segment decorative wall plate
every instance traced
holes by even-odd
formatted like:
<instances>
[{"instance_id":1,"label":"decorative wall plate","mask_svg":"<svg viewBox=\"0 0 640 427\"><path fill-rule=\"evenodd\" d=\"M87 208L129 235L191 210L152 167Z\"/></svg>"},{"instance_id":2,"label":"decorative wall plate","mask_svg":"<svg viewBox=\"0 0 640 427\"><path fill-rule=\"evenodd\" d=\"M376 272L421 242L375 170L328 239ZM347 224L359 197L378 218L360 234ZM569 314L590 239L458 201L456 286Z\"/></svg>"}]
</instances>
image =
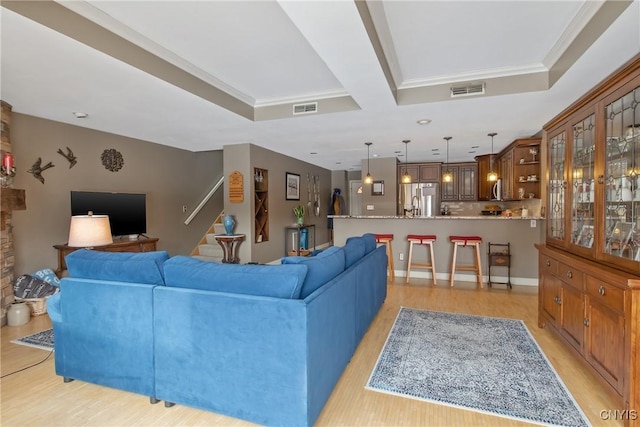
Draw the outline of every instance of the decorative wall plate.
<instances>
[{"instance_id":1,"label":"decorative wall plate","mask_svg":"<svg viewBox=\"0 0 640 427\"><path fill-rule=\"evenodd\" d=\"M124 164L124 160L122 154L118 151L114 149L105 149L101 155L101 159L102 163L106 169L112 172L117 172L122 168Z\"/></svg>"}]
</instances>

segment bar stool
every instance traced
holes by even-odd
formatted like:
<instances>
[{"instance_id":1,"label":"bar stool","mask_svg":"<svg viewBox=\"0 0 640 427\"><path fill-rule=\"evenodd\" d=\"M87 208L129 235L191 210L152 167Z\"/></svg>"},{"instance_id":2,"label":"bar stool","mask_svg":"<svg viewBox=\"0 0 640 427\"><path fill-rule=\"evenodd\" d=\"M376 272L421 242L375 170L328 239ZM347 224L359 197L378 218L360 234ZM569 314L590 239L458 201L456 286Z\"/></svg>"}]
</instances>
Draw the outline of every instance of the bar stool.
<instances>
[{"instance_id":1,"label":"bar stool","mask_svg":"<svg viewBox=\"0 0 640 427\"><path fill-rule=\"evenodd\" d=\"M406 237L410 244L409 249L407 264L406 283L409 283L411 267L418 268L425 268L431 270L434 285L438 284L436 282L435 259L433 245L436 239L436 235L416 235L410 234ZM423 245L428 246L428 256L430 256L430 262L413 262L412 257L413 247L414 243L418 245Z\"/></svg>"},{"instance_id":2,"label":"bar stool","mask_svg":"<svg viewBox=\"0 0 640 427\"><path fill-rule=\"evenodd\" d=\"M483 279L481 267L480 249L480 245L482 242L482 238L478 236L449 236L450 241L454 244L450 278L450 286L453 286L454 278L456 269L461 270L475 271L481 288L483 288ZM475 262L471 265L462 265L456 266L456 258L458 247L471 247L475 252Z\"/></svg>"},{"instance_id":3,"label":"bar stool","mask_svg":"<svg viewBox=\"0 0 640 427\"><path fill-rule=\"evenodd\" d=\"M377 244L386 244L386 251L388 259L388 273L391 280L395 280L394 265L392 247L391 243L393 239L394 235L392 234L374 234Z\"/></svg>"}]
</instances>

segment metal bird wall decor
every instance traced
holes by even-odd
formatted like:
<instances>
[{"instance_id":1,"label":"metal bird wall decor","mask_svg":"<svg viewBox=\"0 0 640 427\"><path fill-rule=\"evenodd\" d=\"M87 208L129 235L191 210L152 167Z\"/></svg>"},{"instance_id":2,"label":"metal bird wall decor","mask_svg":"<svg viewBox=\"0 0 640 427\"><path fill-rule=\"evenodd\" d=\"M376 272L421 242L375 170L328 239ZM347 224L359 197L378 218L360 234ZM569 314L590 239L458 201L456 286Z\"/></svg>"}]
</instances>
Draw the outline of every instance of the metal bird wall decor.
<instances>
[{"instance_id":1,"label":"metal bird wall decor","mask_svg":"<svg viewBox=\"0 0 640 427\"><path fill-rule=\"evenodd\" d=\"M73 153L69 147L66 147L67 152L66 153L62 151L63 150L59 148L57 152L59 154L69 161L69 169L73 167L77 162L77 158Z\"/></svg>"},{"instance_id":2,"label":"metal bird wall decor","mask_svg":"<svg viewBox=\"0 0 640 427\"><path fill-rule=\"evenodd\" d=\"M51 168L55 166L52 162L49 162L43 166L42 165L42 161L40 157L39 157L36 162L32 165L31 169L27 170L28 173L30 173L37 179L42 183L44 184L45 181L43 175L42 177L42 172L47 169Z\"/></svg>"}]
</instances>

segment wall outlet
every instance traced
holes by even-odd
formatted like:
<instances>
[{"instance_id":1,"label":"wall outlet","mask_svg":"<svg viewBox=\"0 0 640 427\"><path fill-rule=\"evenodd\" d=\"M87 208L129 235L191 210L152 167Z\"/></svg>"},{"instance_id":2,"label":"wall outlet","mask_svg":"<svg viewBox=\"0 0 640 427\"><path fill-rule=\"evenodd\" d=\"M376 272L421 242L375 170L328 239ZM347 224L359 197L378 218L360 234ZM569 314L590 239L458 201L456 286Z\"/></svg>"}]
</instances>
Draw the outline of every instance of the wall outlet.
<instances>
[{"instance_id":1,"label":"wall outlet","mask_svg":"<svg viewBox=\"0 0 640 427\"><path fill-rule=\"evenodd\" d=\"M536 228L537 224L537 223L535 219L531 219L533 220L530 220L530 227L532 228Z\"/></svg>"},{"instance_id":2,"label":"wall outlet","mask_svg":"<svg viewBox=\"0 0 640 427\"><path fill-rule=\"evenodd\" d=\"M404 260L404 255L403 253L399 253L399 259L400 261Z\"/></svg>"},{"instance_id":3,"label":"wall outlet","mask_svg":"<svg viewBox=\"0 0 640 427\"><path fill-rule=\"evenodd\" d=\"M187 205L183 205L182 208L182 212L185 213L187 212Z\"/></svg>"},{"instance_id":4,"label":"wall outlet","mask_svg":"<svg viewBox=\"0 0 640 427\"><path fill-rule=\"evenodd\" d=\"M374 205L367 205L366 208L369 211L373 211L374 209Z\"/></svg>"}]
</instances>

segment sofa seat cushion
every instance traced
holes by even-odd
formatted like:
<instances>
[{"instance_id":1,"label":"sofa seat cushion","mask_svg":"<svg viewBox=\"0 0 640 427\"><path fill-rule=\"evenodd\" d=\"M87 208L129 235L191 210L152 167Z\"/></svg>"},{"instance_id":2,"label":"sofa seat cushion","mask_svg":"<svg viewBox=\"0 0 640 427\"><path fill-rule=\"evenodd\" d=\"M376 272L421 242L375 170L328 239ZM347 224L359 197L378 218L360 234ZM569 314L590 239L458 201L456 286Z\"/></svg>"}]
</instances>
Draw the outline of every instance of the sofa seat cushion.
<instances>
[{"instance_id":1,"label":"sofa seat cushion","mask_svg":"<svg viewBox=\"0 0 640 427\"><path fill-rule=\"evenodd\" d=\"M307 273L307 267L300 265L256 265L222 264L204 261L195 258L184 256L175 256L164 264L164 271L167 287L175 287L224 292L291 299L296 299L300 297L300 293Z\"/></svg>"},{"instance_id":2,"label":"sofa seat cushion","mask_svg":"<svg viewBox=\"0 0 640 427\"><path fill-rule=\"evenodd\" d=\"M307 276L303 284L300 296L303 300L317 289L344 271L345 267L345 254L343 248L333 246L323 251L315 257L285 257L281 259L282 264L298 264L305 265L308 269Z\"/></svg>"},{"instance_id":3,"label":"sofa seat cushion","mask_svg":"<svg viewBox=\"0 0 640 427\"><path fill-rule=\"evenodd\" d=\"M346 242L343 248L345 255L345 268L348 268L365 255L365 242L363 237L349 237Z\"/></svg>"},{"instance_id":4,"label":"sofa seat cushion","mask_svg":"<svg viewBox=\"0 0 640 427\"><path fill-rule=\"evenodd\" d=\"M164 278L162 264L170 258L166 251L159 251L135 253L131 252L109 252L81 249L68 254L65 258L70 277L87 279L117 281L135 283L164 285Z\"/></svg>"}]
</instances>

